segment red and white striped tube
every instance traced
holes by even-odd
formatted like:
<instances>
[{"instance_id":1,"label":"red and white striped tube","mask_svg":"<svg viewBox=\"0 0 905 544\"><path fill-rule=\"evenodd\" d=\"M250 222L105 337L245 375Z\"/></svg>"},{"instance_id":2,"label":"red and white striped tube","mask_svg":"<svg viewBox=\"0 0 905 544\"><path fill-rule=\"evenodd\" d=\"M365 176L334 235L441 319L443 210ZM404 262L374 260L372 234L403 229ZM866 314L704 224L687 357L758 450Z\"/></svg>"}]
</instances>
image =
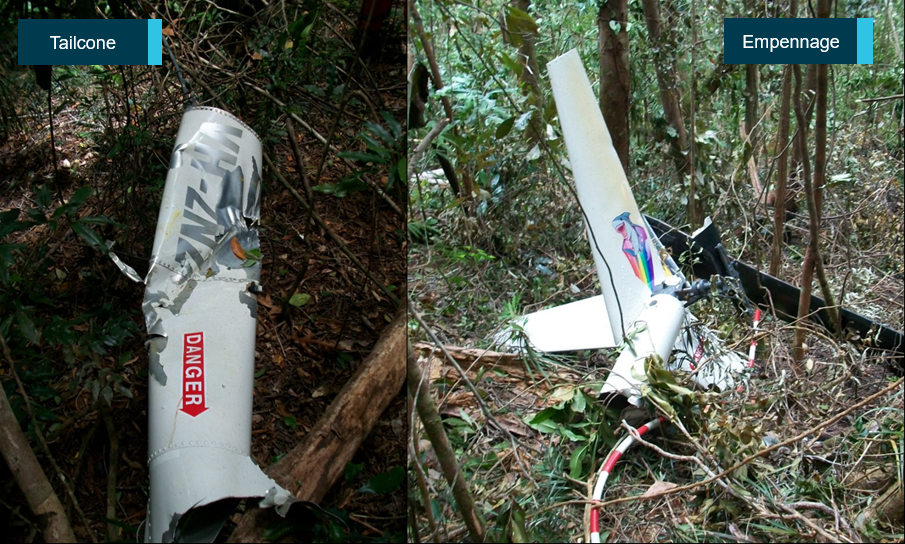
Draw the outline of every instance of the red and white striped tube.
<instances>
[{"instance_id":1,"label":"red and white striped tube","mask_svg":"<svg viewBox=\"0 0 905 544\"><path fill-rule=\"evenodd\" d=\"M597 501L601 500L604 488L609 475L620 458L634 442L634 437L629 433L620 441L607 457L598 473L598 478L593 490L592 499ZM597 507L592 507L590 515L590 538L592 543L600 543L599 524L599 513ZM666 423L666 418L661 416L636 429L639 436L642 436L652 429L656 429L662 423Z\"/></svg>"},{"instance_id":2,"label":"red and white striped tube","mask_svg":"<svg viewBox=\"0 0 905 544\"><path fill-rule=\"evenodd\" d=\"M761 311L758 307L755 311L753 322L753 335L749 349L748 368L753 368L754 366L756 348L757 344L756 337L757 330L761 319Z\"/></svg>"}]
</instances>

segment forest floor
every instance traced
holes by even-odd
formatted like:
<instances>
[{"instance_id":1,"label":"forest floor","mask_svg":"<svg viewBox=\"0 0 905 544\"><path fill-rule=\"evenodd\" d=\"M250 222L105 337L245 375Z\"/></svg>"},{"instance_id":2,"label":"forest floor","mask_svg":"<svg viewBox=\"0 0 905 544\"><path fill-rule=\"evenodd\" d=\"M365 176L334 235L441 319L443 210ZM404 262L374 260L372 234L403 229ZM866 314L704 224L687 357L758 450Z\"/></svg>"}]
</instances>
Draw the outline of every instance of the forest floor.
<instances>
[{"instance_id":1,"label":"forest floor","mask_svg":"<svg viewBox=\"0 0 905 544\"><path fill-rule=\"evenodd\" d=\"M428 176L413 193L413 217L420 239L409 251L409 289L418 310L466 374L460 374L421 328L415 332L417 357L430 381L447 433L493 538L512 538L517 509L531 540L585 542L593 477L618 436L625 436L623 418L636 428L655 417L655 413L604 406L595 399L616 354L608 350L552 355L508 351L499 343L512 317L600 293L573 197L540 169L528 169L467 217L451 201L446 185ZM745 392L665 394L686 430L671 424L647 437L661 452L635 444L607 481L600 513L601 542L697 541L902 541L902 518L880 519L871 508L890 498L902 483L903 393L900 358L887 359L857 341L845 342L814 326L809 330L807 355L800 366L792 361L793 328L767 307L757 333L757 362ZM901 332L903 328L903 227L902 154L860 127L840 132L833 162L864 173L854 182L843 174L829 188L822 233L823 257L833 291L845 307ZM764 270L768 268L772 209L752 207L752 187L716 176L717 188L729 184L709 205L729 254ZM460 539L466 533L443 482L440 466L425 436L416 428L420 468L430 491L428 499L418 490L420 537L427 538L430 523L423 509L428 501L443 541ZM694 313L745 359L753 334L750 318L726 300L710 299L694 304ZM657 184L670 178L668 164L642 173L633 187L642 210L677 225L681 207ZM807 233L806 216L790 220L791 243L786 244L780 278L798 286ZM720 485L699 482L743 461ZM678 486L691 486L685 493L643 498ZM479 402L464 381L471 381L481 398ZM772 452L754 455L772 445Z\"/></svg>"},{"instance_id":2,"label":"forest floor","mask_svg":"<svg viewBox=\"0 0 905 544\"><path fill-rule=\"evenodd\" d=\"M80 86L77 78L57 67L53 101L56 156L60 171L55 175L50 152L46 105L39 91L22 97L16 108L20 115L0 146L0 210L37 210L46 220L9 235L3 242L16 245L10 281L4 284L3 335L17 330L21 337L9 342L16 365L61 474L57 472L38 443L6 359L0 366L0 378L80 541L141 541L148 500L147 435L147 351L141 306L145 287L126 278L109 258L92 248L68 226L90 216L110 219L92 224L104 239L116 240L115 252L142 277L147 269L165 171L181 116L181 93L171 72L158 104L146 105L136 98L162 80L129 66L105 85L125 85L128 106L118 109L106 86ZM265 167L260 225L263 292L258 296L252 455L262 468L271 465L301 441L367 355L398 310L322 231L304 227L305 210ZM406 398L400 390L321 505L336 515L319 531L308 527L293 536L298 539L399 541L403 538L406 513L406 488L400 482L376 494L362 491L367 483L405 465ZM399 294L405 292L405 221L368 189L343 195L314 191L316 211L376 278ZM395 40L380 53L374 52L361 67L369 84L361 91L403 125L406 113L404 48ZM232 110L261 133L265 150L287 179L304 195L284 124L285 111L268 101L248 98L255 105ZM32 541L39 526L4 463L0 463L0 525L6 541ZM295 111L320 135L330 134L338 114L323 72L318 74L305 97L294 101ZM361 100L351 102L334 131L333 144L342 150L361 150L362 119L383 123ZM312 132L295 125L308 179L312 179L324 147ZM317 186L340 183L350 170L330 154ZM59 212L58 195L68 202L80 187L92 187L96 191L69 217ZM108 526L108 479L116 478L113 524ZM333 26L352 35L349 23L333 14ZM369 171L386 185L388 165ZM301 306L287 303L294 294L308 295ZM236 513L220 536L226 539L240 514ZM61 476L73 485L75 502L67 495ZM23 70L16 76L24 86L31 73ZM110 472L111 454L119 461L114 475ZM196 94L209 96L195 79ZM270 115L264 131L256 122ZM92 114L99 110L108 112L107 119ZM50 191L39 196L42 185Z\"/></svg>"}]
</instances>

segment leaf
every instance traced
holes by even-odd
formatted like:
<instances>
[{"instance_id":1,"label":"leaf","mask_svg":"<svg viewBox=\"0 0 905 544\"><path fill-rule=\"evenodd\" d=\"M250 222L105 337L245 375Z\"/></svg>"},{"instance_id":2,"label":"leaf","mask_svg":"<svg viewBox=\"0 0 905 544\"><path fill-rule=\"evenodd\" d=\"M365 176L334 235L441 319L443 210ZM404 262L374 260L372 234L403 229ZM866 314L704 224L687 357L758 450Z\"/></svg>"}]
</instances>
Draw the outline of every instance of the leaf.
<instances>
[{"instance_id":1,"label":"leaf","mask_svg":"<svg viewBox=\"0 0 905 544\"><path fill-rule=\"evenodd\" d=\"M346 178L336 184L324 184L312 187L312 190L342 198L350 194L368 189L368 185L358 179L354 175Z\"/></svg>"},{"instance_id":2,"label":"leaf","mask_svg":"<svg viewBox=\"0 0 905 544\"><path fill-rule=\"evenodd\" d=\"M162 33L164 36L173 37L175 36L175 32L172 27L173 26L169 25L162 29Z\"/></svg>"},{"instance_id":3,"label":"leaf","mask_svg":"<svg viewBox=\"0 0 905 544\"><path fill-rule=\"evenodd\" d=\"M97 233L89 226L80 221L75 221L71 223L71 228L87 243L94 248L99 250L101 253L106 255L109 250L106 245Z\"/></svg>"},{"instance_id":4,"label":"leaf","mask_svg":"<svg viewBox=\"0 0 905 544\"><path fill-rule=\"evenodd\" d=\"M520 506L514 498L512 498L505 516L506 522L506 542L517 543L525 543L534 541L530 536L527 529L524 510Z\"/></svg>"},{"instance_id":5,"label":"leaf","mask_svg":"<svg viewBox=\"0 0 905 544\"><path fill-rule=\"evenodd\" d=\"M655 481L644 493L641 497L647 497L658 494L676 487L678 487L678 484L670 482L664 481Z\"/></svg>"},{"instance_id":6,"label":"leaf","mask_svg":"<svg viewBox=\"0 0 905 544\"><path fill-rule=\"evenodd\" d=\"M36 345L40 344L40 333L31 319L24 311L20 310L16 312L15 317L16 322L23 336L30 342Z\"/></svg>"},{"instance_id":7,"label":"leaf","mask_svg":"<svg viewBox=\"0 0 905 544\"><path fill-rule=\"evenodd\" d=\"M287 416L282 419L283 424L293 430L295 430L297 426L297 420L295 417L291 416Z\"/></svg>"},{"instance_id":8,"label":"leaf","mask_svg":"<svg viewBox=\"0 0 905 544\"><path fill-rule=\"evenodd\" d=\"M297 307L301 307L309 302L311 298L311 295L306 293L297 293L290 298L289 303L290 304Z\"/></svg>"},{"instance_id":9,"label":"leaf","mask_svg":"<svg viewBox=\"0 0 905 544\"><path fill-rule=\"evenodd\" d=\"M394 146L396 142L392 135L382 126L380 124L370 121L366 121L365 125L372 133L376 135L390 146Z\"/></svg>"},{"instance_id":10,"label":"leaf","mask_svg":"<svg viewBox=\"0 0 905 544\"><path fill-rule=\"evenodd\" d=\"M520 76L523 69L521 65L514 60L507 54L504 52L500 54L500 58L504 65L512 71L516 76Z\"/></svg>"},{"instance_id":11,"label":"leaf","mask_svg":"<svg viewBox=\"0 0 905 544\"><path fill-rule=\"evenodd\" d=\"M405 477L405 469L401 466L394 466L389 472L376 475L371 480L361 487L359 491L363 493L378 494L390 493L396 490L402 483Z\"/></svg>"},{"instance_id":12,"label":"leaf","mask_svg":"<svg viewBox=\"0 0 905 544\"><path fill-rule=\"evenodd\" d=\"M516 117L512 116L502 122L497 128L495 135L497 139L501 139L508 135L513 127Z\"/></svg>"},{"instance_id":13,"label":"leaf","mask_svg":"<svg viewBox=\"0 0 905 544\"><path fill-rule=\"evenodd\" d=\"M573 412L580 413L584 412L586 406L585 397L583 393L579 392L579 394L577 394L573 397L571 405Z\"/></svg>"},{"instance_id":14,"label":"leaf","mask_svg":"<svg viewBox=\"0 0 905 544\"><path fill-rule=\"evenodd\" d=\"M521 131L525 130L527 127L529 122L532 115L532 111L528 111L519 116L519 117L515 123L515 128Z\"/></svg>"},{"instance_id":15,"label":"leaf","mask_svg":"<svg viewBox=\"0 0 905 544\"><path fill-rule=\"evenodd\" d=\"M20 214L20 210L16 208L0 213L0 239L9 234L20 230L24 230L35 224L31 222L18 222L18 217Z\"/></svg>"},{"instance_id":16,"label":"leaf","mask_svg":"<svg viewBox=\"0 0 905 544\"><path fill-rule=\"evenodd\" d=\"M587 443L575 450L570 461L570 477L573 479L580 479L582 464L590 443Z\"/></svg>"},{"instance_id":17,"label":"leaf","mask_svg":"<svg viewBox=\"0 0 905 544\"><path fill-rule=\"evenodd\" d=\"M583 442L587 441L587 438L579 435L575 433L566 427L564 426L559 429L562 435L572 441L577 442Z\"/></svg>"},{"instance_id":18,"label":"leaf","mask_svg":"<svg viewBox=\"0 0 905 544\"><path fill-rule=\"evenodd\" d=\"M505 18L506 29L509 31L507 37L512 46L521 47L524 42L523 37L524 34L536 34L538 31L538 25L530 15L524 11L510 5L506 6L507 10Z\"/></svg>"},{"instance_id":19,"label":"leaf","mask_svg":"<svg viewBox=\"0 0 905 544\"><path fill-rule=\"evenodd\" d=\"M577 388L573 386L562 386L557 388L549 398L549 400L557 403L562 402L567 402L572 400L575 395Z\"/></svg>"},{"instance_id":20,"label":"leaf","mask_svg":"<svg viewBox=\"0 0 905 544\"><path fill-rule=\"evenodd\" d=\"M105 401L108 406L112 406L113 394L113 390L109 385L105 385L102 391L103 397Z\"/></svg>"},{"instance_id":21,"label":"leaf","mask_svg":"<svg viewBox=\"0 0 905 544\"><path fill-rule=\"evenodd\" d=\"M230 242L232 251L237 258L243 261L247 259L246 255L238 240L234 237Z\"/></svg>"},{"instance_id":22,"label":"leaf","mask_svg":"<svg viewBox=\"0 0 905 544\"><path fill-rule=\"evenodd\" d=\"M621 27L620 23L612 19L609 23L609 27L611 28L613 32L618 34L620 31Z\"/></svg>"},{"instance_id":23,"label":"leaf","mask_svg":"<svg viewBox=\"0 0 905 544\"><path fill-rule=\"evenodd\" d=\"M52 216L54 219L61 215L73 212L86 202L87 198L92 195L94 191L91 187L83 187L76 190L66 203L55 210Z\"/></svg>"},{"instance_id":24,"label":"leaf","mask_svg":"<svg viewBox=\"0 0 905 544\"><path fill-rule=\"evenodd\" d=\"M337 154L338 157L357 161L381 163L385 161L385 158L379 155L358 151L344 151Z\"/></svg>"},{"instance_id":25,"label":"leaf","mask_svg":"<svg viewBox=\"0 0 905 544\"><path fill-rule=\"evenodd\" d=\"M346 465L344 473L346 481L350 483L355 480L362 470L364 466L364 463L358 464L350 462Z\"/></svg>"},{"instance_id":26,"label":"leaf","mask_svg":"<svg viewBox=\"0 0 905 544\"><path fill-rule=\"evenodd\" d=\"M401 126L397 120L387 111L383 110L381 114L384 119L392 132L395 139L398 140L402 137L402 130Z\"/></svg>"},{"instance_id":27,"label":"leaf","mask_svg":"<svg viewBox=\"0 0 905 544\"><path fill-rule=\"evenodd\" d=\"M254 60L259 61L263 59L263 56L257 51L256 51L251 54L251 58Z\"/></svg>"},{"instance_id":28,"label":"leaf","mask_svg":"<svg viewBox=\"0 0 905 544\"><path fill-rule=\"evenodd\" d=\"M407 159L404 157L398 161L397 166L397 174L400 181L406 180L407 172Z\"/></svg>"}]
</instances>

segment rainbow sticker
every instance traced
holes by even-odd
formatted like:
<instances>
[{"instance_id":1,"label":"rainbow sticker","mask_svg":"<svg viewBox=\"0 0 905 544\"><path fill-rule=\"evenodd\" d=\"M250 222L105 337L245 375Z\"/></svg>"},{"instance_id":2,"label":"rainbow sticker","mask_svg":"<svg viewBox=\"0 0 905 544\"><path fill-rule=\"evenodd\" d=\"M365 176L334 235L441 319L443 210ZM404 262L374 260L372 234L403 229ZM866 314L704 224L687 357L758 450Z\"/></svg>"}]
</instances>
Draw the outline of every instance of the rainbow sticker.
<instances>
[{"instance_id":1,"label":"rainbow sticker","mask_svg":"<svg viewBox=\"0 0 905 544\"><path fill-rule=\"evenodd\" d=\"M654 273L652 259L647 243L648 237L646 230L641 226L635 225L631 220L628 212L624 212L615 218L612 223L614 228L623 238L622 250L632 267L634 273L639 279L647 284L649 288L653 291Z\"/></svg>"}]
</instances>

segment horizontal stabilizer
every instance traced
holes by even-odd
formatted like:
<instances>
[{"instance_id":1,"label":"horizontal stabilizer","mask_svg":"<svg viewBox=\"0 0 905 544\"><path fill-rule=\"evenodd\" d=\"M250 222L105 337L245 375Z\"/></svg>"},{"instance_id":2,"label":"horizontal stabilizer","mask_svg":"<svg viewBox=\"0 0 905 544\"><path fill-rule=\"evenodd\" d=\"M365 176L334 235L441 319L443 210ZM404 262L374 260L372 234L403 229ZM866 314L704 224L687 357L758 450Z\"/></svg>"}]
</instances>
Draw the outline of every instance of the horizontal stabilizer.
<instances>
[{"instance_id":1,"label":"horizontal stabilizer","mask_svg":"<svg viewBox=\"0 0 905 544\"><path fill-rule=\"evenodd\" d=\"M548 352L572 351L615 347L618 343L613 336L606 308L606 303L602 294L578 301L525 315L518 324L522 327L532 346L539 351Z\"/></svg>"}]
</instances>

